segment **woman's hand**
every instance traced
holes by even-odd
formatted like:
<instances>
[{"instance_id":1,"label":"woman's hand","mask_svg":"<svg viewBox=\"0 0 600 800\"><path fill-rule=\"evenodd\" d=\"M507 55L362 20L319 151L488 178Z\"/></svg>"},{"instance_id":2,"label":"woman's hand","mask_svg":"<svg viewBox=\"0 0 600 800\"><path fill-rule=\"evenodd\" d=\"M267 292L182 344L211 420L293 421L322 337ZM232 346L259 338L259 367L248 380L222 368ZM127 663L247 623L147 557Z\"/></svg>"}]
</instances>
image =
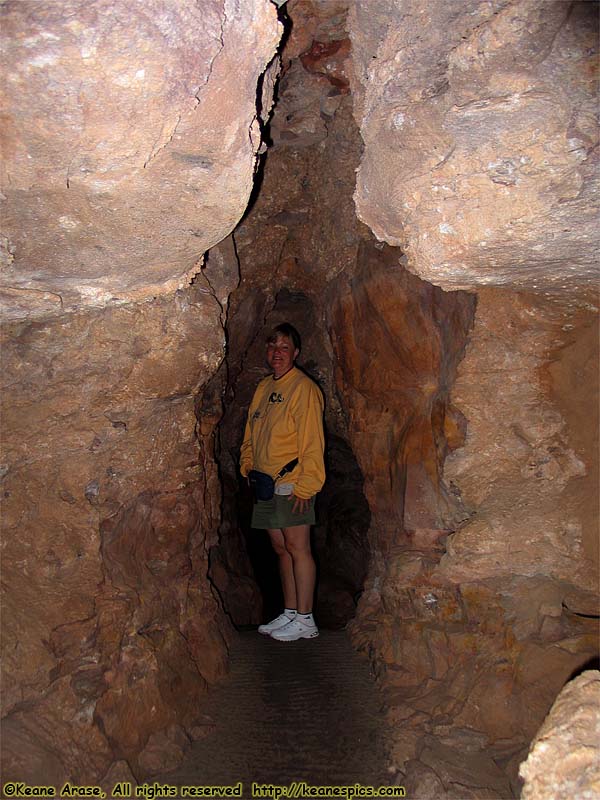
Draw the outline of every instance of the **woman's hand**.
<instances>
[{"instance_id":1,"label":"woman's hand","mask_svg":"<svg viewBox=\"0 0 600 800\"><path fill-rule=\"evenodd\" d=\"M292 508L292 514L303 514L307 512L309 508L311 498L307 499L299 497L292 493L289 497L289 501L294 501L294 504Z\"/></svg>"}]
</instances>

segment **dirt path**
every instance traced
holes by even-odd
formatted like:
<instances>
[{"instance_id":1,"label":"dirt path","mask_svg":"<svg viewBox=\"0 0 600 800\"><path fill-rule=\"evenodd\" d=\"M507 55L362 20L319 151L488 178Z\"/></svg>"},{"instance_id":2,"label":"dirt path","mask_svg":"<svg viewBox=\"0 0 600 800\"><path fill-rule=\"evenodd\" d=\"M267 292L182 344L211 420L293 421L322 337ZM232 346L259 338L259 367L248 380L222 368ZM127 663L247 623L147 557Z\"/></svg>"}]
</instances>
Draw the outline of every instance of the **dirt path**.
<instances>
[{"instance_id":1,"label":"dirt path","mask_svg":"<svg viewBox=\"0 0 600 800\"><path fill-rule=\"evenodd\" d=\"M210 693L203 713L214 723L214 729L207 737L195 743L188 758L177 771L168 775L168 783L178 785L244 784L244 797L251 797L252 782L290 786L294 780L313 785L387 785L389 781L384 759L382 699L371 675L368 662L353 650L345 632L323 631L317 639L283 644L252 631L240 633L232 650L230 675Z\"/></svg>"}]
</instances>

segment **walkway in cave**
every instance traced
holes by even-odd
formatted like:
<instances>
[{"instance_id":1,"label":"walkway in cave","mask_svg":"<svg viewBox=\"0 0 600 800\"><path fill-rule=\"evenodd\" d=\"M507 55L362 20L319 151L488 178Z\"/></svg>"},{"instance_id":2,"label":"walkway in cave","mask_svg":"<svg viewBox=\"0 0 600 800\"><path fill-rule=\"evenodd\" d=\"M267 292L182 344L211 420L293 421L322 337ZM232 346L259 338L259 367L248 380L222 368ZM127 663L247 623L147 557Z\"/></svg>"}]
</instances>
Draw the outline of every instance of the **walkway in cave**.
<instances>
[{"instance_id":1,"label":"walkway in cave","mask_svg":"<svg viewBox=\"0 0 600 800\"><path fill-rule=\"evenodd\" d=\"M251 797L252 782L290 786L294 780L313 785L387 785L390 781L384 765L384 755L382 698L371 674L368 662L354 651L345 631L322 631L318 639L281 643L252 631L241 632L232 648L230 675L210 693L203 711L209 734L195 743L185 763L175 772L162 779L178 786L244 783L244 797Z\"/></svg>"}]
</instances>

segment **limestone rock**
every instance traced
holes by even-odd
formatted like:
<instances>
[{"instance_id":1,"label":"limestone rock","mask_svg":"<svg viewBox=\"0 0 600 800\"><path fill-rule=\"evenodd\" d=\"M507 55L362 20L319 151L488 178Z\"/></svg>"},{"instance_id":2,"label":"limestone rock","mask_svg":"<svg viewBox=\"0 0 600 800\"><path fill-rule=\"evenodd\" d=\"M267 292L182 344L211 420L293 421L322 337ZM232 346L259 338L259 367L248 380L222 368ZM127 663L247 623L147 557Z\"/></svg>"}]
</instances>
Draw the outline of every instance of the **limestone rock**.
<instances>
[{"instance_id":1,"label":"limestone rock","mask_svg":"<svg viewBox=\"0 0 600 800\"><path fill-rule=\"evenodd\" d=\"M211 576L237 624L262 623L272 602L279 614L277 593L265 588L277 566L271 563L273 553L262 532L248 530L252 499L238 479L237 463L246 410L258 380L265 374L264 334L273 325L286 319L296 324L304 339L300 363L318 380L326 394L329 431L338 436L328 455L339 480L333 479L321 498L320 525L315 532L315 543L322 560L319 606L328 624L338 628L352 616L364 573L368 516L359 467L340 425L341 413L335 397L330 343L321 310L327 284L337 275L353 267L361 237L369 232L356 221L351 194L360 147L349 96L343 95L324 75L307 70L299 57L311 50L313 41L345 40L345 4L327 1L319 4L301 2L289 4L294 23L290 35L291 48L281 52L285 72L278 87L278 100L270 130L273 144L267 153L258 197L233 235L242 280L228 307L228 372L216 377L209 391L219 408L225 397L224 414L219 435L219 457L224 494L221 542L211 551ZM338 72L347 62L347 49L339 47L330 59ZM296 24L296 12L312 14L319 5L307 28ZM267 598L257 591L257 579ZM353 554L358 558L347 572ZM353 496L360 493L356 510Z\"/></svg>"},{"instance_id":2,"label":"limestone rock","mask_svg":"<svg viewBox=\"0 0 600 800\"><path fill-rule=\"evenodd\" d=\"M291 0L284 6L294 22L280 59L267 68L255 107L257 77L269 62L278 30L273 6L265 2L205 4L181 3L174 12L152 1L134 38L123 33L135 7L71 1L72 25L60 27L57 8L33 3L4 3L16 68L9 89L23 131L9 142L8 234L0 238L4 293L19 319L33 313L46 319L7 325L4 352L7 380L4 420L10 430L0 467L4 495L5 763L13 774L55 782L72 771L93 782L113 773L137 779L177 763L191 738L204 736L214 722L202 716L202 693L225 671L230 629L216 594L237 623L258 623L269 602L259 592L267 552L245 526L251 501L237 475L237 461L245 411L264 368L264 329L287 318L305 335L301 362L325 392L329 474L314 540L320 563L319 601L328 625L341 626L359 608L351 629L355 644L369 654L388 703L391 770L418 797L507 797L518 793L517 763L563 684L597 652L597 439L597 339L589 294L594 135L590 116L591 4L461 0L355 0L332 0ZM200 253L231 230L244 207L260 142L255 115L266 125L274 92L278 95L260 187L239 227L199 262ZM113 56L118 48L142 53L134 72ZM51 79L56 83L34 118L29 109ZM65 68L82 79L80 95L70 91ZM113 302L162 294L158 300L114 307ZM188 291L169 292L193 271L197 275ZM59 316L82 303L108 307ZM20 25L27 11L34 30L30 42ZM440 289L477 288L478 295ZM562 285L577 291L561 300Z\"/></svg>"},{"instance_id":3,"label":"limestone rock","mask_svg":"<svg viewBox=\"0 0 600 800\"><path fill-rule=\"evenodd\" d=\"M332 339L338 365L336 377L345 411L349 418L353 446L365 477L367 498L373 511L374 535L390 544L398 531L443 530L459 511L439 481L436 443L443 448L443 422L446 402L444 387L450 383L472 315L472 299L458 293L447 294L417 279L396 263L397 253L391 248L365 244L360 248L352 281L341 281L332 311Z\"/></svg>"},{"instance_id":4,"label":"limestone rock","mask_svg":"<svg viewBox=\"0 0 600 800\"><path fill-rule=\"evenodd\" d=\"M357 213L379 239L403 248L396 256L410 271L444 288L478 289L475 316L444 414L445 447L436 451L444 466L440 482L457 513L442 536L403 538L400 525L376 533L383 557L373 559L353 630L356 643L373 654L382 680L411 708L487 734L493 743L512 738L511 753L500 757L517 789L514 755L526 744L566 678L597 651L597 631L589 615L597 614L597 481L597 300L593 292L597 248L596 155L597 130L590 111L596 98L591 79L597 54L597 17L590 4L512 2L359 2L350 5L349 24L353 64L349 72L356 118L365 144L355 190ZM372 507L392 500L382 471L367 470L366 492ZM416 510L440 507L440 489L428 496L417 475ZM355 445L359 461L373 439ZM421 516L425 531L443 527ZM410 551L411 540L421 542L418 555ZM372 495L372 474L380 481ZM418 595L432 602L417 604Z\"/></svg>"},{"instance_id":5,"label":"limestone rock","mask_svg":"<svg viewBox=\"0 0 600 800\"><path fill-rule=\"evenodd\" d=\"M527 760L521 764L520 773L525 782L521 796L522 800L552 800L567 797L577 800L591 800L600 794L600 673L596 670L588 670L566 685L559 695L532 744Z\"/></svg>"},{"instance_id":6,"label":"limestone rock","mask_svg":"<svg viewBox=\"0 0 600 800\"><path fill-rule=\"evenodd\" d=\"M570 6L560 1L540 4L522 0L438 0L425 4L419 0L388 0L374 4L368 0L350 3L349 24L353 50L355 109L365 146L355 193L358 216L384 241L404 247L411 271L447 289L512 283L550 291L588 287L593 298L598 240L596 195L599 175L596 164L598 132L595 120L596 89L593 76L597 60L597 13L591 2Z\"/></svg>"},{"instance_id":7,"label":"limestone rock","mask_svg":"<svg viewBox=\"0 0 600 800\"><path fill-rule=\"evenodd\" d=\"M591 339L595 326L594 315L547 303L532 295L519 295L491 289L479 293L475 327L453 391L453 402L469 420L466 445L450 454L444 467L445 479L458 488L471 517L448 540L447 554L442 559L441 570L454 580L469 580L504 574L549 575L570 585L575 596L579 589L584 603L597 586L597 521L592 506L581 502L582 493L593 496L597 465L593 447L598 427L592 423L583 446L584 409L589 408L595 422L594 398L597 392L596 341ZM573 393L572 384L564 385L558 365L571 356L568 347L581 340L587 366L586 379L578 382L578 391ZM546 363L556 362L556 379L548 381ZM571 436L580 447L576 453L570 443Z\"/></svg>"},{"instance_id":8,"label":"limestone rock","mask_svg":"<svg viewBox=\"0 0 600 800\"><path fill-rule=\"evenodd\" d=\"M588 292L592 269L593 136L578 155L569 144L571 113L587 131L593 94L586 70L593 60L592 14L581 5L547 4L547 12L526 2L350 2L349 30L335 22L326 34L327 14L313 2L289 2L293 27L282 57L284 73L260 195L234 235L241 273L241 286L229 305L230 371L223 395L243 409L263 372L261 335L266 325L286 317L310 330L310 363L326 391L328 440L342 440L360 470L360 493L370 510L368 540L317 551L342 564L345 552L370 558L368 572L351 630L355 644L369 654L389 700L392 761L398 771L412 759L411 786L450 797L505 797L519 793L518 760L566 679L596 652L595 603L596 446L594 303ZM249 544L235 528L232 510L247 512L234 475L243 415L227 407L221 434L227 545L220 545L219 576L229 599L236 594L225 566L244 578L240 606L251 596L250 572L240 569L239 549ZM352 131L347 95L332 95L328 72L351 81L353 112L360 126L364 154ZM390 248L354 220L346 203L359 166L355 199L359 216ZM478 743L458 764L448 752L466 748L467 733ZM332 599L336 576L320 574L320 590ZM445 288L477 288L478 295L443 290L408 273L405 268ZM342 480L330 490L331 509L346 492ZM333 530L317 527L315 542L320 546ZM431 773L417 756L430 753ZM452 739L449 730L468 732Z\"/></svg>"},{"instance_id":9,"label":"limestone rock","mask_svg":"<svg viewBox=\"0 0 600 800\"><path fill-rule=\"evenodd\" d=\"M208 545L216 534L214 460L205 442L201 455L195 433L194 397L221 363L223 348L221 307L206 285L198 285L155 302L64 315L48 320L6 324L3 331L4 380L11 386L3 392L3 632L4 774L30 780L79 774L88 783L101 778L115 756L126 756L133 768L149 737L172 723L192 726L208 681L213 683L226 667L228 624L203 576L208 571ZM204 434L209 440L215 422L204 419Z\"/></svg>"},{"instance_id":10,"label":"limestone rock","mask_svg":"<svg viewBox=\"0 0 600 800\"><path fill-rule=\"evenodd\" d=\"M240 219L250 194L261 136L256 107L256 83L275 52L281 31L274 5L265 0L249 3L183 0L173 6L154 0L142 5L110 0L42 4L34 1L2 3L6 81L4 85L6 116L2 137L4 159L2 227L10 258L0 275L8 306L5 313L20 317L82 305L97 306L152 297L184 286L197 271L204 252L225 237Z\"/></svg>"}]
</instances>

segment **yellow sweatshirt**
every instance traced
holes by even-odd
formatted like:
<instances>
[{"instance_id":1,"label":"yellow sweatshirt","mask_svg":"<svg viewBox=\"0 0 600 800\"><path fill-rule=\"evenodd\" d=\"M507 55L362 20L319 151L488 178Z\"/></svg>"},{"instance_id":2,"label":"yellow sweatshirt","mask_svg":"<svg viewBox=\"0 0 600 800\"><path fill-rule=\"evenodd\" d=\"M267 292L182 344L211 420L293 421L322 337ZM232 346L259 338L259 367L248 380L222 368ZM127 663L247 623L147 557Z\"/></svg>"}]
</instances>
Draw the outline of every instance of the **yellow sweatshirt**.
<instances>
[{"instance_id":1,"label":"yellow sweatshirt","mask_svg":"<svg viewBox=\"0 0 600 800\"><path fill-rule=\"evenodd\" d=\"M295 458L299 460L298 465L276 482L293 483L295 495L306 500L316 494L322 487L325 479L323 418L323 398L319 387L299 369L293 368L277 380L270 376L262 380L258 385L249 408L241 451L240 464L242 475L247 476L250 470L255 469L275 477L283 466Z\"/></svg>"}]
</instances>

